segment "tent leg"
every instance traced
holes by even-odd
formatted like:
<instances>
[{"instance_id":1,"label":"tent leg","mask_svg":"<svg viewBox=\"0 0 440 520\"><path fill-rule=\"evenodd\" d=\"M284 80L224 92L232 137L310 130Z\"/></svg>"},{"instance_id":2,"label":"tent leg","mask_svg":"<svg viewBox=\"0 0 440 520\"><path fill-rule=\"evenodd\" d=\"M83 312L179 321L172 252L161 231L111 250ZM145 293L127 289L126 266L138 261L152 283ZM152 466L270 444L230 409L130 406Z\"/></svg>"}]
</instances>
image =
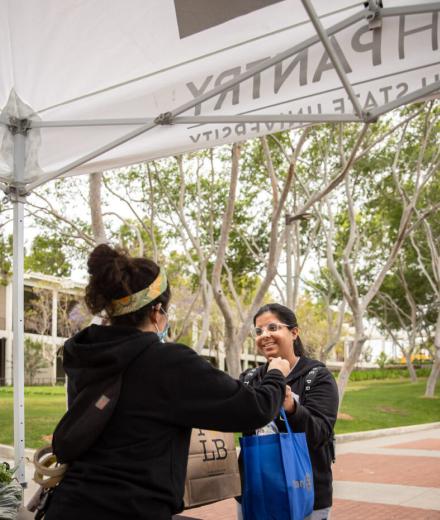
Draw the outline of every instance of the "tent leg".
<instances>
[{"instance_id":1,"label":"tent leg","mask_svg":"<svg viewBox=\"0 0 440 520\"><path fill-rule=\"evenodd\" d=\"M18 190L10 195L13 207L13 373L14 395L14 439L15 465L18 466L16 476L19 482L26 488L25 467L25 444L24 403L24 198L20 196ZM14 176L19 185L24 176L25 150L25 136L17 133L14 137Z\"/></svg>"}]
</instances>

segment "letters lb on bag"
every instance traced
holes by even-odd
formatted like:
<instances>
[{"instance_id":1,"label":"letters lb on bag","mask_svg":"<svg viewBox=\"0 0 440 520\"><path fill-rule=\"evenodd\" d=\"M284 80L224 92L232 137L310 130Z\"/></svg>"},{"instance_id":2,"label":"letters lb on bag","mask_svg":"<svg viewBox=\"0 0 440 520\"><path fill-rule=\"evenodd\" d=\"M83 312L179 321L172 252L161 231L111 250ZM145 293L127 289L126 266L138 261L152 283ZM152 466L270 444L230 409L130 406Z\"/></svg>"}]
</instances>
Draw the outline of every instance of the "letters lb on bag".
<instances>
[{"instance_id":1,"label":"letters lb on bag","mask_svg":"<svg viewBox=\"0 0 440 520\"><path fill-rule=\"evenodd\" d=\"M197 429L192 430L185 485L184 502L186 508L194 507L241 495L241 487L236 450L233 433L226 433Z\"/></svg>"},{"instance_id":2,"label":"letters lb on bag","mask_svg":"<svg viewBox=\"0 0 440 520\"><path fill-rule=\"evenodd\" d=\"M306 439L304 433L292 433L283 409L281 414L285 421L288 432L261 436L255 435L240 438L244 471L244 487L242 495L243 520L302 520L312 512L314 501L313 474Z\"/></svg>"}]
</instances>

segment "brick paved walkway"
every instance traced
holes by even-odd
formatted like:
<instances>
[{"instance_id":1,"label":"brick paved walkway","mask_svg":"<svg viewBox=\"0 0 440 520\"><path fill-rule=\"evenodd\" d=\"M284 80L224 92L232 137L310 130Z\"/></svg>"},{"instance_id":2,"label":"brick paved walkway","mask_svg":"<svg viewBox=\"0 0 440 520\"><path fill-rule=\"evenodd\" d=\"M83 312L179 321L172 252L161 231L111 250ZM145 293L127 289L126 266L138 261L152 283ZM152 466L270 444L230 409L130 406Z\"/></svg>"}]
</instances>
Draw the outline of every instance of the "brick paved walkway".
<instances>
[{"instance_id":1,"label":"brick paved walkway","mask_svg":"<svg viewBox=\"0 0 440 520\"><path fill-rule=\"evenodd\" d=\"M337 446L337 461L334 468L335 484L334 503L331 520L440 520L440 428L436 427L431 430L407 433L360 441L349 442ZM193 509L184 512L185 517L192 520L236 520L235 500L226 500L211 505Z\"/></svg>"},{"instance_id":2,"label":"brick paved walkway","mask_svg":"<svg viewBox=\"0 0 440 520\"><path fill-rule=\"evenodd\" d=\"M381 437L342 443L343 437L337 438L337 461L334 468L334 503L331 520L440 520L440 422L430 429L390 435L383 433ZM181 520L236 520L236 509L235 500L231 499L186 511L181 515ZM29 500L36 486L31 479L31 465L27 464L26 469L29 486L25 491L25 503Z\"/></svg>"},{"instance_id":3,"label":"brick paved walkway","mask_svg":"<svg viewBox=\"0 0 440 520\"><path fill-rule=\"evenodd\" d=\"M334 502L331 520L436 520L440 520L440 511L427 510L418 508L379 504L336 499ZM192 520L236 520L235 505L232 500L225 500L214 505L206 506L196 509L185 511L185 517Z\"/></svg>"},{"instance_id":4,"label":"brick paved walkway","mask_svg":"<svg viewBox=\"0 0 440 520\"><path fill-rule=\"evenodd\" d=\"M440 519L440 511L425 510L417 508L389 505L342 500L336 499L334 505L331 520L422 520L436 520Z\"/></svg>"},{"instance_id":5,"label":"brick paved walkway","mask_svg":"<svg viewBox=\"0 0 440 520\"><path fill-rule=\"evenodd\" d=\"M361 454L352 453L338 456L337 462L334 468L334 480L390 484L407 485L427 487L440 487L440 461L436 458L412 456L409 465L407 459L401 456Z\"/></svg>"}]
</instances>

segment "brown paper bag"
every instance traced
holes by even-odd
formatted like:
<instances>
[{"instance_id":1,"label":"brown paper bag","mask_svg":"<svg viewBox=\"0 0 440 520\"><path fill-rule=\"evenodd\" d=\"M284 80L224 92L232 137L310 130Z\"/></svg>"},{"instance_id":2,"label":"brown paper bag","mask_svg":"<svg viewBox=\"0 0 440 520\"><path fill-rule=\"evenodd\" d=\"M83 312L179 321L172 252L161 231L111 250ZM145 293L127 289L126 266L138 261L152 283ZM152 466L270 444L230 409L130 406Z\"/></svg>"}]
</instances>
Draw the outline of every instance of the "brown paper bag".
<instances>
[{"instance_id":1,"label":"brown paper bag","mask_svg":"<svg viewBox=\"0 0 440 520\"><path fill-rule=\"evenodd\" d=\"M186 509L237 496L241 494L241 485L236 451L233 433L226 433L197 429L193 429L191 439L185 485L184 501Z\"/></svg>"}]
</instances>

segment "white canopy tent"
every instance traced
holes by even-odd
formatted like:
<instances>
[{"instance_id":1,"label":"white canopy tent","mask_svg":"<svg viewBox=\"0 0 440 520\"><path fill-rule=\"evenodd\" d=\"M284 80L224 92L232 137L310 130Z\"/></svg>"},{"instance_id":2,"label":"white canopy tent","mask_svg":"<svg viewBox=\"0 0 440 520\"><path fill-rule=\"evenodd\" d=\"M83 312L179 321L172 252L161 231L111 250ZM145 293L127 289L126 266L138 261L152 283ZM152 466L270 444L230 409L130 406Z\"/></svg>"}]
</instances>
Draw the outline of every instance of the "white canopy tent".
<instances>
[{"instance_id":1,"label":"white canopy tent","mask_svg":"<svg viewBox=\"0 0 440 520\"><path fill-rule=\"evenodd\" d=\"M38 0L0 0L0 55L2 75L0 81L0 187L12 201L14 212L14 322L14 428L16 461L19 466L18 478L24 483L24 369L23 338L23 218L26 195L40 185L69 173L87 173L258 136L305 124L328 121L372 121L393 108L439 93L440 87L439 15L440 2L423 3L417 0L358 1L352 0L139 0Z\"/></svg>"}]
</instances>

